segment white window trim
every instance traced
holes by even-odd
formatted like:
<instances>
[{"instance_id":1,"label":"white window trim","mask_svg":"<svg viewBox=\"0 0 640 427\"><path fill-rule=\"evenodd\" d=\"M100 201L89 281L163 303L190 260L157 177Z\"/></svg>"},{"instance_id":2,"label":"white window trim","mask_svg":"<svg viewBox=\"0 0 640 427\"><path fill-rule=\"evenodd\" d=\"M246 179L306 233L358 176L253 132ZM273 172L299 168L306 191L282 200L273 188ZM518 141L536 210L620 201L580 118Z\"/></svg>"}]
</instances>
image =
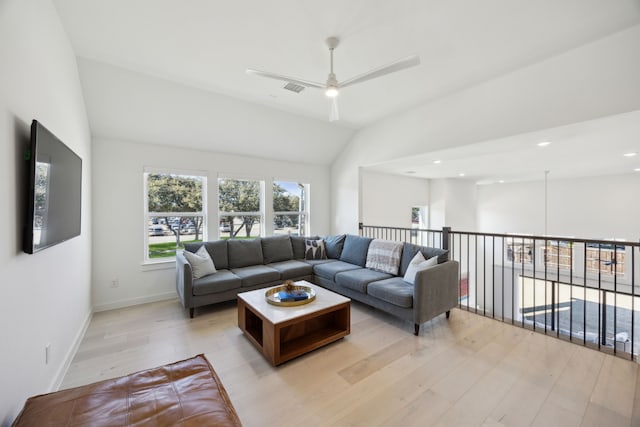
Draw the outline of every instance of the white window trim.
<instances>
[{"instance_id":1,"label":"white window trim","mask_svg":"<svg viewBox=\"0 0 640 427\"><path fill-rule=\"evenodd\" d=\"M269 222L271 228L273 226L273 222L276 216L281 215L304 215L305 221L305 232L308 236L312 235L310 229L310 202L311 198L310 193L310 189L311 185L309 183L305 183L299 182L302 180L294 179L283 179L273 178L271 184L271 189L273 186L273 184L279 182L300 183L304 185L304 189L306 196L305 205L305 209L302 211L273 211L273 215ZM273 192L271 192L271 209L273 209ZM271 230L272 235L274 230Z\"/></svg>"},{"instance_id":2,"label":"white window trim","mask_svg":"<svg viewBox=\"0 0 640 427\"><path fill-rule=\"evenodd\" d=\"M187 170L183 170L167 168L161 168L145 166L143 169L143 243L142 266L153 265L166 264L175 262L175 257L170 257L155 259L148 258L149 242L148 220L153 216L173 216L190 217L203 216L203 226L202 241L208 240L208 219L207 212L208 200L207 195L208 175L206 171ZM203 178L202 183L202 210L198 212L148 212L148 174L165 174L185 176L195 176Z\"/></svg>"}]
</instances>

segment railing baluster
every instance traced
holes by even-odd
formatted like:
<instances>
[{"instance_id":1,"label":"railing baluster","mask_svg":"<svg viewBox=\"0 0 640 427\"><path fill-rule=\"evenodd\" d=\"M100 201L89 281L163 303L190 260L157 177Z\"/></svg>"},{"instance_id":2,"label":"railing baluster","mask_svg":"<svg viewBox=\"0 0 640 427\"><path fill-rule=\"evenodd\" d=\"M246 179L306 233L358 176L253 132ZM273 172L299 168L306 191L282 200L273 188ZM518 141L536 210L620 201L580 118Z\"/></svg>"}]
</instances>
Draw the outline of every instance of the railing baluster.
<instances>
[{"instance_id":1,"label":"railing baluster","mask_svg":"<svg viewBox=\"0 0 640 427\"><path fill-rule=\"evenodd\" d=\"M446 228L439 230L369 226L359 224L360 235L373 238L383 238L434 246L450 249L450 258L459 261L458 270L459 309L465 308L461 298L467 297L466 310L471 310L471 280L474 288L474 312L479 314L478 305L482 304L482 315L489 317L487 306L487 292L491 291L491 317L496 319L496 306L501 309L500 320L508 319L506 295L511 291L511 323L516 324L516 309L521 313L520 327L527 328L527 319L531 319L532 329L542 333L542 321L540 317L544 312L544 333L557 338L568 335L570 341L602 350L626 357L627 344L632 345L628 355L635 360L636 328L636 252L640 247L640 242L620 243L613 241L543 236L510 235L494 233L459 232ZM574 264L579 254L573 254L577 243L582 244L583 269L575 270ZM620 340L622 351L618 351L618 333L630 331L631 338ZM631 313L626 315L629 304L619 307L618 300L626 301L627 296L631 298ZM508 277L505 270L511 268L511 289L506 289ZM612 319L607 318L609 310L607 302L613 299ZM580 293L582 297L582 327L580 327L579 311ZM544 286L544 296L539 292L538 279ZM573 335L582 331L582 339L573 340ZM502 254L496 256L496 239L500 239L498 247ZM568 302L564 289L569 285ZM617 251L627 250L626 257ZM480 300L478 290L484 292ZM568 314L568 325L563 322ZM491 284L488 280L487 274L491 274ZM542 263L537 259L540 251ZM464 246L466 238L466 261ZM531 282L530 292L526 287ZM538 250L539 241L543 249ZM519 289L520 298L515 297ZM497 279L501 285L497 289ZM581 285L582 291L575 289ZM626 290L630 283L631 291Z\"/></svg>"}]
</instances>

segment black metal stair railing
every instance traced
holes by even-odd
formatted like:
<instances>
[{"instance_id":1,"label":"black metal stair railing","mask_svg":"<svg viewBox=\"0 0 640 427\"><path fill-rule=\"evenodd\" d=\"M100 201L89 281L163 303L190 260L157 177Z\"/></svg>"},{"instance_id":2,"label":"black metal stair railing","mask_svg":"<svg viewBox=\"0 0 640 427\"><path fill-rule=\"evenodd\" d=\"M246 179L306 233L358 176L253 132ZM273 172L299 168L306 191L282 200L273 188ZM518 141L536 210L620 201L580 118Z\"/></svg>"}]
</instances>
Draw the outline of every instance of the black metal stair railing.
<instances>
[{"instance_id":1,"label":"black metal stair railing","mask_svg":"<svg viewBox=\"0 0 640 427\"><path fill-rule=\"evenodd\" d=\"M640 345L640 318L637 312L640 307L640 286L636 278L640 270L640 243L635 242L564 237L454 231L447 227L439 230L360 225L360 234L368 237L408 242L420 245L443 248L450 250L450 257L460 263L459 308L609 353L636 359Z\"/></svg>"}]
</instances>

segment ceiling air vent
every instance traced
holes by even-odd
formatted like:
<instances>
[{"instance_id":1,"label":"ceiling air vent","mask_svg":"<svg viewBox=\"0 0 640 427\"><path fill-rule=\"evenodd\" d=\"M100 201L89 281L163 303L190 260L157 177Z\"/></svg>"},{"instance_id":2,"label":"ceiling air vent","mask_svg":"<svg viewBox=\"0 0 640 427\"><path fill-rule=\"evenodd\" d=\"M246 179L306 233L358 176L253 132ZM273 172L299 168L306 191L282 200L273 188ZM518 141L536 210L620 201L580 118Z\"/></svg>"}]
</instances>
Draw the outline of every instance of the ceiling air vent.
<instances>
[{"instance_id":1,"label":"ceiling air vent","mask_svg":"<svg viewBox=\"0 0 640 427\"><path fill-rule=\"evenodd\" d=\"M284 86L284 89L297 93L300 93L303 89L304 91L305 87L297 84L290 82Z\"/></svg>"}]
</instances>

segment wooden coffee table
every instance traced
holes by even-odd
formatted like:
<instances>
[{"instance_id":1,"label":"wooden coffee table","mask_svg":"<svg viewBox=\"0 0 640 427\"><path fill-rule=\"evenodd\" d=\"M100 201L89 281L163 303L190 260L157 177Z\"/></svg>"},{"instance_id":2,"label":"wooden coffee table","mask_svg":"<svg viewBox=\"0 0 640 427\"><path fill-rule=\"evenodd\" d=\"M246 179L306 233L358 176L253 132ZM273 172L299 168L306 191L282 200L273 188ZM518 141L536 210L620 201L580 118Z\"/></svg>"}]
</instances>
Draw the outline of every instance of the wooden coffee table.
<instances>
[{"instance_id":1,"label":"wooden coffee table","mask_svg":"<svg viewBox=\"0 0 640 427\"><path fill-rule=\"evenodd\" d=\"M295 284L312 287L316 293L316 299L308 304L290 307L275 306L268 303L265 298L266 288L238 294L238 325L250 342L275 366L342 338L350 333L350 299L305 281L300 281Z\"/></svg>"}]
</instances>

